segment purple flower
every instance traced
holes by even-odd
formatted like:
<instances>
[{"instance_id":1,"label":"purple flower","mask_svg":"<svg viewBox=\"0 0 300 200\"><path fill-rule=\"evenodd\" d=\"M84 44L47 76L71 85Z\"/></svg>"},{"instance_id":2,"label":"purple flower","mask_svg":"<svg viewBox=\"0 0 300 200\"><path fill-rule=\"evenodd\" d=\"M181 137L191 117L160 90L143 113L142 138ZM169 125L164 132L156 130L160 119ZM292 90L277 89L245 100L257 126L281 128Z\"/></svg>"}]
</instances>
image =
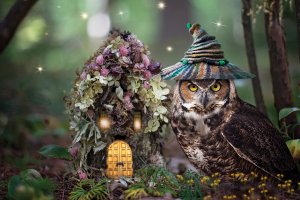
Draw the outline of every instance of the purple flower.
<instances>
[{"instance_id":1,"label":"purple flower","mask_svg":"<svg viewBox=\"0 0 300 200\"><path fill-rule=\"evenodd\" d=\"M95 70L99 70L100 68L95 62L92 67L94 71Z\"/></svg>"},{"instance_id":2,"label":"purple flower","mask_svg":"<svg viewBox=\"0 0 300 200\"><path fill-rule=\"evenodd\" d=\"M149 65L150 63L150 61L147 55L143 54L142 55L142 61L146 69Z\"/></svg>"},{"instance_id":3,"label":"purple flower","mask_svg":"<svg viewBox=\"0 0 300 200\"><path fill-rule=\"evenodd\" d=\"M125 46L121 46L119 49L120 55L123 56L127 56L129 52L127 48Z\"/></svg>"},{"instance_id":4,"label":"purple flower","mask_svg":"<svg viewBox=\"0 0 300 200\"><path fill-rule=\"evenodd\" d=\"M143 86L145 89L150 89L150 83L148 81L144 81Z\"/></svg>"},{"instance_id":5,"label":"purple flower","mask_svg":"<svg viewBox=\"0 0 300 200\"><path fill-rule=\"evenodd\" d=\"M80 169L76 172L78 172L79 178L80 180L87 179L87 174L82 170Z\"/></svg>"},{"instance_id":6,"label":"purple flower","mask_svg":"<svg viewBox=\"0 0 300 200\"><path fill-rule=\"evenodd\" d=\"M102 54L101 53L98 57L97 55L96 62L98 65L103 65L104 63L104 58Z\"/></svg>"},{"instance_id":7,"label":"purple flower","mask_svg":"<svg viewBox=\"0 0 300 200\"><path fill-rule=\"evenodd\" d=\"M136 63L134 66L134 68L138 71L144 71L145 69L145 67L143 63Z\"/></svg>"},{"instance_id":8,"label":"purple flower","mask_svg":"<svg viewBox=\"0 0 300 200\"><path fill-rule=\"evenodd\" d=\"M157 74L155 73L159 73L161 65L159 62L153 62L155 63L151 63L148 68L151 72Z\"/></svg>"},{"instance_id":9,"label":"purple flower","mask_svg":"<svg viewBox=\"0 0 300 200\"><path fill-rule=\"evenodd\" d=\"M111 68L111 72L114 76L118 76L120 74L124 73L122 68L120 68L122 67L117 65L112 67Z\"/></svg>"},{"instance_id":10,"label":"purple flower","mask_svg":"<svg viewBox=\"0 0 300 200\"><path fill-rule=\"evenodd\" d=\"M147 80L148 80L152 77L152 73L148 70L145 70L143 74L144 78Z\"/></svg>"},{"instance_id":11,"label":"purple flower","mask_svg":"<svg viewBox=\"0 0 300 200\"><path fill-rule=\"evenodd\" d=\"M86 67L88 69L92 68L91 67L91 64L87 64Z\"/></svg>"},{"instance_id":12,"label":"purple flower","mask_svg":"<svg viewBox=\"0 0 300 200\"><path fill-rule=\"evenodd\" d=\"M109 48L106 48L103 50L103 54L106 55L110 53L110 49Z\"/></svg>"},{"instance_id":13,"label":"purple flower","mask_svg":"<svg viewBox=\"0 0 300 200\"><path fill-rule=\"evenodd\" d=\"M100 75L105 77L109 74L109 70L106 68L101 68L100 73Z\"/></svg>"},{"instance_id":14,"label":"purple flower","mask_svg":"<svg viewBox=\"0 0 300 200\"><path fill-rule=\"evenodd\" d=\"M86 79L87 75L88 74L84 71L83 71L80 76L81 79L84 80Z\"/></svg>"}]
</instances>

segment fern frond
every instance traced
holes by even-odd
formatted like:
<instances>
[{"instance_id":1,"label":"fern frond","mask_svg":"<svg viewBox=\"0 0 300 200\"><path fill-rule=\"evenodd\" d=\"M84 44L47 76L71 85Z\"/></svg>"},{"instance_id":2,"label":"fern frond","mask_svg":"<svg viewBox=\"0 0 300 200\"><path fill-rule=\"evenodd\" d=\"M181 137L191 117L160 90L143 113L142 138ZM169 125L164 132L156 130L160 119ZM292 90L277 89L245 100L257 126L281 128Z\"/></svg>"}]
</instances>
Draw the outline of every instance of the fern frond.
<instances>
[{"instance_id":1,"label":"fern frond","mask_svg":"<svg viewBox=\"0 0 300 200\"><path fill-rule=\"evenodd\" d=\"M69 199L70 200L90 200L94 199L101 200L105 200L108 195L107 186L107 180L103 179L97 183L96 184L94 179L87 179L80 181L73 189L70 194Z\"/></svg>"}]
</instances>

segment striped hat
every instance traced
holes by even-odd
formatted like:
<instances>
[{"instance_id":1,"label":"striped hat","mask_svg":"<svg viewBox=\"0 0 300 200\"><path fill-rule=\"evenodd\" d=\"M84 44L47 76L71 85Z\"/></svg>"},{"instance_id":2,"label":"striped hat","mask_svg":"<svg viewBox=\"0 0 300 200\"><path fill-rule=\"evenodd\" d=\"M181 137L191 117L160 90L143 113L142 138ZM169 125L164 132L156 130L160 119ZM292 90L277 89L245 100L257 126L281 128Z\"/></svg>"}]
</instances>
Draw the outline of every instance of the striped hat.
<instances>
[{"instance_id":1,"label":"striped hat","mask_svg":"<svg viewBox=\"0 0 300 200\"><path fill-rule=\"evenodd\" d=\"M172 80L170 79L178 80L201 79L246 79L255 77L254 75L243 71L236 66L224 59L224 54L221 49L221 45L217 41L214 36L210 36L199 24L192 24L188 23L187 26L191 35L193 36L194 40L192 45L187 51L181 61L169 67L164 68L161 73L162 77L166 80Z\"/></svg>"}]
</instances>

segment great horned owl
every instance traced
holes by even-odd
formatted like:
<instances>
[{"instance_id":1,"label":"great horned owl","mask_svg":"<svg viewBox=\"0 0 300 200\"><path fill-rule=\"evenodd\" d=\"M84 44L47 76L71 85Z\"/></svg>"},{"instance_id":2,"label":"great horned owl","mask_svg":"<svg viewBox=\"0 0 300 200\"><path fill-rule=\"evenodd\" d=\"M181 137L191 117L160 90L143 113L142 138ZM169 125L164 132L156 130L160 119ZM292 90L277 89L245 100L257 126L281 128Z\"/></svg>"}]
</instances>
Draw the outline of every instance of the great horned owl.
<instances>
[{"instance_id":1,"label":"great horned owl","mask_svg":"<svg viewBox=\"0 0 300 200\"><path fill-rule=\"evenodd\" d=\"M177 85L174 92L173 107L173 114L171 122L172 127L183 150L193 165L199 170L209 175L213 173L218 172L223 175L240 172L249 174L253 171L261 175L267 175L275 178L278 173L282 174L288 179L292 179L299 178L299 173L291 155L284 141L279 132L272 124L266 116L258 111L255 107L243 101L238 97L233 80L180 80Z\"/></svg>"}]
</instances>

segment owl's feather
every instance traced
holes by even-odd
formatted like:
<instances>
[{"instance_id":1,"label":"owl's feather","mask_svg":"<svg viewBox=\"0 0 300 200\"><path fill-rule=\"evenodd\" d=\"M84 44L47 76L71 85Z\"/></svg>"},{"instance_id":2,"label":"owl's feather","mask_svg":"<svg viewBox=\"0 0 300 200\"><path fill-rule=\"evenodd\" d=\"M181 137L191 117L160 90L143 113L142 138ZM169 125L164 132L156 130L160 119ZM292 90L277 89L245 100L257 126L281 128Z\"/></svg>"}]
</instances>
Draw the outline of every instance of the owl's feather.
<instances>
[{"instance_id":1,"label":"owl's feather","mask_svg":"<svg viewBox=\"0 0 300 200\"><path fill-rule=\"evenodd\" d=\"M248 161L275 178L277 174L283 174L287 178L296 179L294 178L299 178L299 173L291 155L281 135L266 116L256 110L257 109L251 105L244 102L240 101L240 106L224 126L222 131L222 135L240 157Z\"/></svg>"}]
</instances>

